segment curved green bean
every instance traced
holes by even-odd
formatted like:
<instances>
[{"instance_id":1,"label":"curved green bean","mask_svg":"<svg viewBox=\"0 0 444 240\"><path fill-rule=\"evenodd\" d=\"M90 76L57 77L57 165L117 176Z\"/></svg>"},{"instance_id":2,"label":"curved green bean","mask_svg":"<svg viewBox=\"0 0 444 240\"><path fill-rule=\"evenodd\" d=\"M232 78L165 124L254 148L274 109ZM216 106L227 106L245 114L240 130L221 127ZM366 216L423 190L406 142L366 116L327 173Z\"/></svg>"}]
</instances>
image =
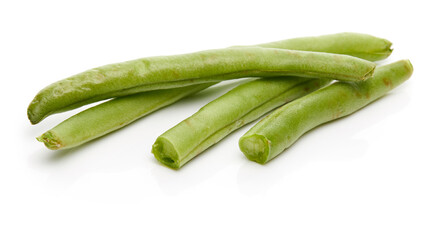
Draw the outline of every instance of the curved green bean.
<instances>
[{"instance_id":1,"label":"curved green bean","mask_svg":"<svg viewBox=\"0 0 444 240\"><path fill-rule=\"evenodd\" d=\"M302 51L264 48L258 47L247 47L243 48L231 48L212 50L180 55L144 58L126 62L108 65L89 70L49 85L37 94L28 107L28 117L34 125L51 114L75 108L85 104L113 97L122 96L151 90L181 87L202 83L215 82L229 79L256 76L262 77L280 75L329 78L350 81L358 81L365 80L373 74L375 64L358 58L344 55Z\"/></svg>"},{"instance_id":2,"label":"curved green bean","mask_svg":"<svg viewBox=\"0 0 444 240\"><path fill-rule=\"evenodd\" d=\"M152 152L157 159L162 163L172 168L179 168L203 151L219 141L233 131L250 122L258 118L269 111L285 103L309 93L328 83L330 81L320 79L312 80L294 77L282 77L276 78L261 79L242 84L204 106L196 113L167 131L157 138L152 148Z\"/></svg>"},{"instance_id":3,"label":"curved green bean","mask_svg":"<svg viewBox=\"0 0 444 240\"><path fill-rule=\"evenodd\" d=\"M357 57L371 61L381 60L387 58L392 52L391 48L392 44L390 41L365 34L345 32L346 33L340 33L320 36L296 38L273 42L256 45L257 46L269 48L277 48L295 50L335 53L348 55Z\"/></svg>"},{"instance_id":4,"label":"curved green bean","mask_svg":"<svg viewBox=\"0 0 444 240\"><path fill-rule=\"evenodd\" d=\"M214 84L215 83L207 83L198 85L172 89L158 90L140 93L113 99L106 102L85 110L69 118L43 134L36 139L43 142L47 148L53 150L71 148L92 140L123 127L138 119L163 107L171 104L187 96L202 90Z\"/></svg>"},{"instance_id":5,"label":"curved green bean","mask_svg":"<svg viewBox=\"0 0 444 240\"><path fill-rule=\"evenodd\" d=\"M375 71L374 76L366 81L357 83L336 82L331 85L313 93L289 103L278 109L259 122L240 138L239 143L239 147L248 159L264 164L279 154L295 142L301 135L319 125L332 120L346 116L356 111L382 96L389 91L404 82L411 76L413 69L411 63L407 60L402 60L394 63L379 67Z\"/></svg>"}]
</instances>

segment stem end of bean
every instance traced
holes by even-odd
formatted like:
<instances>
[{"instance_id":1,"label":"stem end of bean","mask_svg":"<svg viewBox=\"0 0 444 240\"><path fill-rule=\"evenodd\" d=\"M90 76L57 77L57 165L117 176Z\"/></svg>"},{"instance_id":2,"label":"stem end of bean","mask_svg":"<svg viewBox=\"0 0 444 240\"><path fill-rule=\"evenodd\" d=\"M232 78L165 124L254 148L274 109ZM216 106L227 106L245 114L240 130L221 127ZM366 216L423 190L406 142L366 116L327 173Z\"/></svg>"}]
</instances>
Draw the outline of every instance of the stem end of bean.
<instances>
[{"instance_id":1,"label":"stem end of bean","mask_svg":"<svg viewBox=\"0 0 444 240\"><path fill-rule=\"evenodd\" d=\"M384 39L384 40L386 43L386 58L390 56L394 49L392 47L392 42L391 42L388 40Z\"/></svg>"}]
</instances>

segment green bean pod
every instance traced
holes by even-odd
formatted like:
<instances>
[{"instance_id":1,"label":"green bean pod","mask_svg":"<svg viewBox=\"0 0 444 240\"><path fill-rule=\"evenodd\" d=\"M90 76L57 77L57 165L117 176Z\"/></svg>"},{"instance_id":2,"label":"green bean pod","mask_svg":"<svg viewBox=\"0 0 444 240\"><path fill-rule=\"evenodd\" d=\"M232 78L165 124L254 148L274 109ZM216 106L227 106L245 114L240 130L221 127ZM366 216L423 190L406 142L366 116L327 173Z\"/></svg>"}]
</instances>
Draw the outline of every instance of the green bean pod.
<instances>
[{"instance_id":1,"label":"green bean pod","mask_svg":"<svg viewBox=\"0 0 444 240\"><path fill-rule=\"evenodd\" d=\"M126 62L108 65L89 70L52 84L40 91L31 102L28 108L28 117L32 124L36 124L49 115L78 107L95 101L152 90L182 87L202 83L215 82L230 79L256 76L260 77L273 76L295 76L328 78L349 81L363 81L372 75L375 67L374 63L354 57L344 55L313 52L255 47L246 47L244 48L231 48L212 50L180 55L144 58Z\"/></svg>"},{"instance_id":2,"label":"green bean pod","mask_svg":"<svg viewBox=\"0 0 444 240\"><path fill-rule=\"evenodd\" d=\"M275 111L259 122L240 138L239 143L239 147L248 159L263 164L272 159L291 145L302 135L306 132L322 124L348 115L362 108L368 104L379 98L408 79L411 75L414 69L408 60L402 60L397 62L376 68L374 76L366 81L357 83L336 82L329 86L285 105Z\"/></svg>"},{"instance_id":3,"label":"green bean pod","mask_svg":"<svg viewBox=\"0 0 444 240\"><path fill-rule=\"evenodd\" d=\"M158 109L173 103L184 97L199 91L212 84L199 84L192 87L185 87L180 90L173 89L169 90L158 90L126 96L115 98L115 99L101 104L77 114L61 123L54 128L46 132L36 139L45 143L46 146L51 149L60 149L74 147L94 139L121 128L142 117ZM392 52L387 50L385 55L381 55L381 49L390 49L391 43L386 40L368 35L353 33L339 33L325 36L293 39L270 43L269 45L265 44L260 44L255 46L263 46L295 50L307 50L323 52L345 53L355 56L370 60L383 56L387 56Z\"/></svg>"},{"instance_id":4,"label":"green bean pod","mask_svg":"<svg viewBox=\"0 0 444 240\"><path fill-rule=\"evenodd\" d=\"M140 118L163 107L171 104L189 95L204 89L215 83L207 83L198 85L172 89L158 90L140 93L113 99L106 102L85 110L69 118L43 134L36 139L42 142L50 149L54 150L75 147L123 127Z\"/></svg>"},{"instance_id":5,"label":"green bean pod","mask_svg":"<svg viewBox=\"0 0 444 240\"><path fill-rule=\"evenodd\" d=\"M273 42L256 45L257 46L269 48L277 48L294 50L298 50L320 52L325 52L349 55L364 59L371 61L376 61L386 59L392 52L392 48L391 50L392 43L388 40L365 34L345 32L346 33L341 33L310 37L306 37L296 38Z\"/></svg>"},{"instance_id":6,"label":"green bean pod","mask_svg":"<svg viewBox=\"0 0 444 240\"><path fill-rule=\"evenodd\" d=\"M329 82L329 80L316 79L314 80L304 78L292 77L275 78L261 79L242 84L204 106L196 113L167 131L157 138L152 148L152 152L157 159L162 163L172 168L176 169L182 166L194 157L203 151L219 141L233 131L250 122L255 120L269 111L285 103L309 93L321 87Z\"/></svg>"}]
</instances>

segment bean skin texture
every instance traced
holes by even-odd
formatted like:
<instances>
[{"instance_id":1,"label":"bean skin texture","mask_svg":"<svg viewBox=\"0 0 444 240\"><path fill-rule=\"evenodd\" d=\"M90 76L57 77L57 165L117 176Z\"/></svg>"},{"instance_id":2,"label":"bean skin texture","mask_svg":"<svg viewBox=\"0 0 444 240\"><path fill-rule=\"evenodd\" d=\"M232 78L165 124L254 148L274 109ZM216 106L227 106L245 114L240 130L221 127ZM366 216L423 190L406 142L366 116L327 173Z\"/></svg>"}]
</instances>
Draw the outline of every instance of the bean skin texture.
<instances>
[{"instance_id":1,"label":"bean skin texture","mask_svg":"<svg viewBox=\"0 0 444 240\"><path fill-rule=\"evenodd\" d=\"M238 86L225 94L204 106L200 110L190 117L181 122L158 137L152 147L152 152L159 161L170 168L177 169L181 167L197 155L214 144L218 142L230 133L244 125L258 118L273 109L294 99L307 94L327 84L331 80L319 79L312 79L293 77L282 77L278 78L267 78L255 80Z\"/></svg>"},{"instance_id":2,"label":"bean skin texture","mask_svg":"<svg viewBox=\"0 0 444 240\"><path fill-rule=\"evenodd\" d=\"M214 85L213 84L200 84L187 87L168 90L157 90L131 95L119 97L86 110L73 116L59 124L55 127L36 138L41 141L50 149L54 150L75 147L119 129L146 115L158 109L171 104L189 95L204 89L208 86ZM260 44L255 46L262 46L294 50L307 50L343 54L347 53L353 56L360 56L365 59L370 60L380 59L382 49L390 49L391 43L384 39L364 34L352 33L340 33L315 37L296 38L267 44ZM383 56L388 57L392 50L386 52Z\"/></svg>"},{"instance_id":3,"label":"bean skin texture","mask_svg":"<svg viewBox=\"0 0 444 240\"><path fill-rule=\"evenodd\" d=\"M408 79L409 79L413 72L413 68L409 60L402 60L387 65L376 68L374 76L366 81L353 83L347 82L337 82L285 105L276 110L259 122L240 138L239 143L239 147L248 159L263 164L271 160L291 145L301 136L306 132L322 124L348 115L364 107L375 100L379 98Z\"/></svg>"},{"instance_id":4,"label":"bean skin texture","mask_svg":"<svg viewBox=\"0 0 444 240\"><path fill-rule=\"evenodd\" d=\"M256 45L257 46L269 48L279 48L293 50L298 50L320 52L325 52L349 55L364 59L371 61L376 61L386 59L392 52L392 48L391 50L392 43L388 40L365 34L345 32L346 33L341 33L310 37L306 37L296 38L273 42Z\"/></svg>"},{"instance_id":5,"label":"bean skin texture","mask_svg":"<svg viewBox=\"0 0 444 240\"><path fill-rule=\"evenodd\" d=\"M357 33L339 33L337 34L333 34L314 37L307 37L297 38L274 42L256 45L254 46L263 47L296 50L323 52L342 54L344 54L361 58L372 61L384 59L390 55L392 51L390 47L392 44L387 40L369 35ZM56 110L53 113L66 111L81 106L90 102L94 102L94 98L90 100L78 103L62 109ZM36 123L41 120L34 120L38 117L32 117L34 111L28 111L28 114L31 121ZM60 90L56 90L55 93L61 92ZM51 112L46 115L52 114Z\"/></svg>"},{"instance_id":6,"label":"bean skin texture","mask_svg":"<svg viewBox=\"0 0 444 240\"><path fill-rule=\"evenodd\" d=\"M70 148L75 147L121 128L144 116L187 96L202 90L216 83L207 83L198 85L172 89L158 90L140 93L113 99L106 102L85 110L69 118L43 134L36 139L44 143L47 148L54 150Z\"/></svg>"},{"instance_id":7,"label":"bean skin texture","mask_svg":"<svg viewBox=\"0 0 444 240\"><path fill-rule=\"evenodd\" d=\"M36 124L49 115L79 107L86 104L114 97L123 96L151 90L174 88L203 83L216 82L223 80L246 77L293 76L327 78L348 81L362 81L372 76L375 67L374 63L355 57L337 54L256 47L244 47L242 48L230 48L211 50L179 55L144 58L125 62L107 65L89 70L49 85L38 93L28 107L28 117L32 124Z\"/></svg>"}]
</instances>

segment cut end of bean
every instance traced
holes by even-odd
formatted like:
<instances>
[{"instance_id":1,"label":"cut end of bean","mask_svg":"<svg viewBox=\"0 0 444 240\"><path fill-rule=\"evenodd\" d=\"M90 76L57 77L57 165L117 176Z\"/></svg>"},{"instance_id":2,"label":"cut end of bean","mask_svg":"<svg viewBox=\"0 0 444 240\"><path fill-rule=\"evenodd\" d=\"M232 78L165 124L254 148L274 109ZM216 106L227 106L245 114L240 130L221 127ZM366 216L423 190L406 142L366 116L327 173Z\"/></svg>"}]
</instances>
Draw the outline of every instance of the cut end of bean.
<instances>
[{"instance_id":1,"label":"cut end of bean","mask_svg":"<svg viewBox=\"0 0 444 240\"><path fill-rule=\"evenodd\" d=\"M242 137L239 141L239 145L240 149L248 159L257 162L261 164L265 164L268 161L269 157L270 141L263 136L259 135L253 135L246 137Z\"/></svg>"},{"instance_id":2,"label":"cut end of bean","mask_svg":"<svg viewBox=\"0 0 444 240\"><path fill-rule=\"evenodd\" d=\"M38 141L43 142L45 146L49 149L53 150L57 150L63 148L63 145L57 137L50 131L47 132L36 138Z\"/></svg>"},{"instance_id":3,"label":"cut end of bean","mask_svg":"<svg viewBox=\"0 0 444 240\"><path fill-rule=\"evenodd\" d=\"M152 150L152 152L157 160L163 164L173 169L178 169L182 166L178 160L178 156L177 152L174 147L170 141L164 138L159 137L153 145Z\"/></svg>"}]
</instances>

